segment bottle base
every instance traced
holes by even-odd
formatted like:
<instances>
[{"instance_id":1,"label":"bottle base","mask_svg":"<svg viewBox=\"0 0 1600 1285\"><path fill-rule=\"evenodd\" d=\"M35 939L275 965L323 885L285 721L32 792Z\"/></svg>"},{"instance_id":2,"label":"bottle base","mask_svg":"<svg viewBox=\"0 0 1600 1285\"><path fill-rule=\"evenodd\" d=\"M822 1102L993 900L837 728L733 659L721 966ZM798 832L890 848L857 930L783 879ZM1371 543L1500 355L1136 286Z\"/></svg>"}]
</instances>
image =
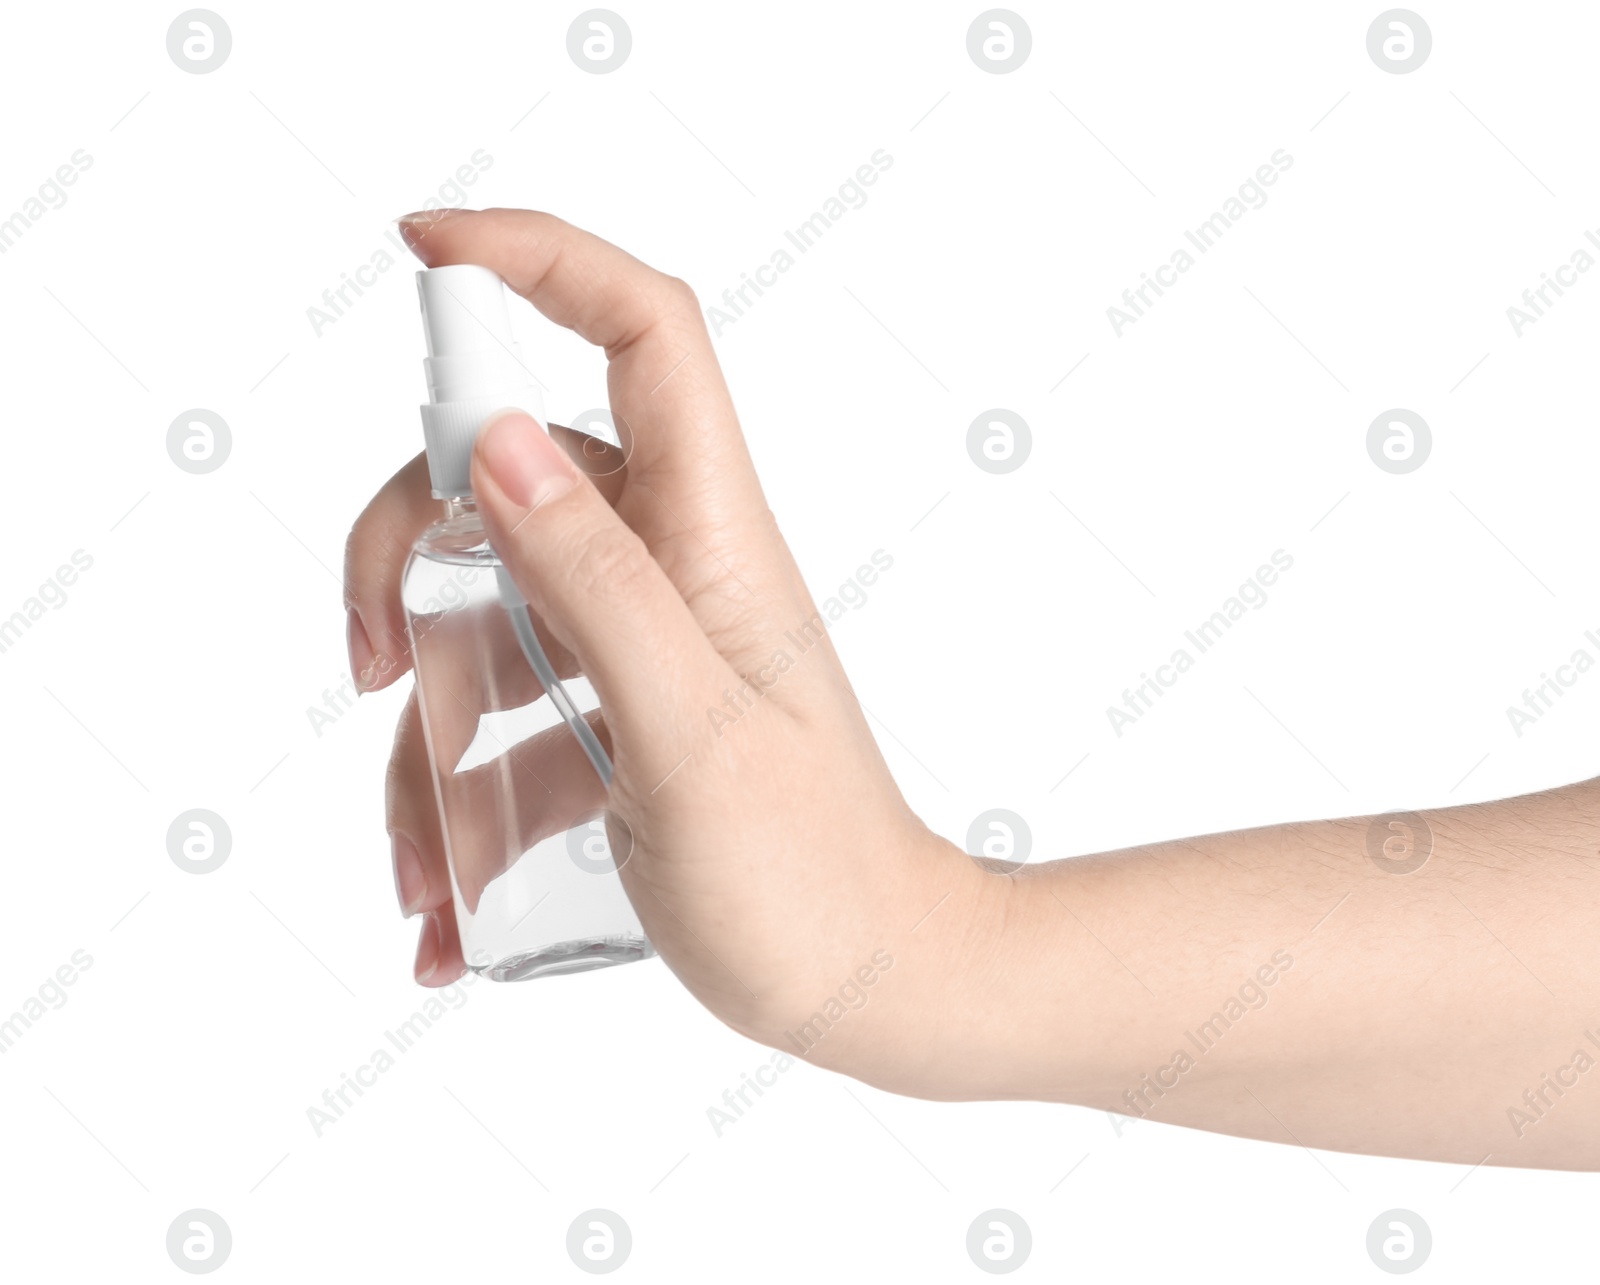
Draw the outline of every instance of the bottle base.
<instances>
[{"instance_id":1,"label":"bottle base","mask_svg":"<svg viewBox=\"0 0 1600 1285\"><path fill-rule=\"evenodd\" d=\"M646 938L635 936L617 936L569 941L506 957L486 966L470 967L472 972L496 981L509 982L575 973L654 957L655 951Z\"/></svg>"}]
</instances>

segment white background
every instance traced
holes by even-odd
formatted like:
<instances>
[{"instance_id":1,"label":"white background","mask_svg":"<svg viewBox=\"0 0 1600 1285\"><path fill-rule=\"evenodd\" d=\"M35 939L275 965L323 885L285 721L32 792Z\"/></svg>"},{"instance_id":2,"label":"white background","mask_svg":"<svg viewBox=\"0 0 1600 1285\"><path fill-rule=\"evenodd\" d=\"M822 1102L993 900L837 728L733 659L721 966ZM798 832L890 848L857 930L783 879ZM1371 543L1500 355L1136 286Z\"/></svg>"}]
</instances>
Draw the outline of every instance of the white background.
<instances>
[{"instance_id":1,"label":"white background","mask_svg":"<svg viewBox=\"0 0 1600 1285\"><path fill-rule=\"evenodd\" d=\"M345 532L371 491L419 446L420 338L409 262L400 261L319 337L306 311L384 245L387 221L432 199L478 148L493 156L467 203L548 208L690 281L708 304L768 256L879 148L893 168L716 344L772 503L819 598L882 548L895 566L833 634L912 806L958 841L978 812L1004 806L1028 819L1036 860L1245 825L1495 798L1589 775L1599 676L1518 738L1504 712L1600 625L1590 569L1596 446L1592 369L1600 273L1590 273L1518 339L1505 312L1600 227L1592 56L1600 15L1581 4L1423 6L1435 47L1420 71L1388 75L1366 53L1375 3L1023 7L1034 49L1018 72L985 74L965 49L980 4L623 5L634 49L618 72L589 75L568 58L565 32L582 5L217 3L234 36L227 64L205 76L178 70L164 46L177 6L14 7L0 54L0 219L82 148L94 163L0 258L7 512L0 618L19 608L79 548L94 565L1 659L11 909L0 942L0 1016L82 948L94 965L0 1060L0 1254L13 1280L177 1280L163 1238L181 1210L217 1210L235 1237L219 1279L583 1279L563 1248L572 1217L599 1205L627 1218L635 1279L983 1280L963 1249L973 1216L1003 1206L1028 1220L1035 1245L1019 1279L1377 1279L1364 1238L1378 1212L1403 1206L1428 1220L1436 1279L1539 1278L1585 1260L1596 1177L1372 1159L1220 1137L1055 1105L938 1105L896 1098L798 1064L718 1138L706 1110L770 1056L700 1011L659 962L515 988L481 984L319 1139L305 1114L419 1005L382 827L383 766L404 683L315 732L306 712L346 678L339 573ZM1280 547L1294 569L1146 718L1117 738L1104 711ZM1117 338L1105 313L1280 147L1294 166L1146 316ZM516 320L557 421L604 402L600 357L519 305ZM1367 425L1391 406L1423 415L1435 444L1422 469L1393 477L1367 458ZM167 858L168 823L199 806L227 819L234 848L220 871L195 877ZM1020 413L1034 436L1025 466L995 477L968 459L967 425L991 406ZM194 406L222 415L234 440L223 468L192 477L167 458L168 424Z\"/></svg>"}]
</instances>

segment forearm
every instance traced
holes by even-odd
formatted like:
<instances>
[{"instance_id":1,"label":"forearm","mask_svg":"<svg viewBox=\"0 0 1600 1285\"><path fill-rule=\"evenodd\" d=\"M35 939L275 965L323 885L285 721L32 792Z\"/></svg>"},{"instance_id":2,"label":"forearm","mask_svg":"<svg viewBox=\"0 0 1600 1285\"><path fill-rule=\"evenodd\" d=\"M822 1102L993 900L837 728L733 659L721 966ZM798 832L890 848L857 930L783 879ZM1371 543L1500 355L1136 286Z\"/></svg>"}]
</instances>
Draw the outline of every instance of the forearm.
<instances>
[{"instance_id":1,"label":"forearm","mask_svg":"<svg viewBox=\"0 0 1600 1285\"><path fill-rule=\"evenodd\" d=\"M1234 1134L1317 1147L1461 1162L1600 1168L1600 952L1594 928L1600 878L1600 786L1588 783L1533 796L1423 814L1432 835L1428 859L1406 874L1367 855L1372 817L1272 827L1035 866L955 885L945 924L906 935L898 1001L881 1018L901 1052L873 1069L888 1088L937 1098L1020 1098L1069 1102ZM938 965L954 956L962 966L940 978Z\"/></svg>"}]
</instances>

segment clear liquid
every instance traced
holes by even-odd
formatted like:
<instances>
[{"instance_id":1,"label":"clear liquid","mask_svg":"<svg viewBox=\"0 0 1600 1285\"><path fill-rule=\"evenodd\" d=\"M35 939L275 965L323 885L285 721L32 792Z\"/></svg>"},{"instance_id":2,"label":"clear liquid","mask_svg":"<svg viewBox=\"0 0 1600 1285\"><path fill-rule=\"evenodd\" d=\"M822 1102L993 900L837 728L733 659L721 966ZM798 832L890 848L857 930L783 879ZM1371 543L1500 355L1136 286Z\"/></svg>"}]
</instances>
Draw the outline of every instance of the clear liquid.
<instances>
[{"instance_id":1,"label":"clear liquid","mask_svg":"<svg viewBox=\"0 0 1600 1285\"><path fill-rule=\"evenodd\" d=\"M651 957L655 953L622 887L604 825L605 788L572 731L534 678L499 597L494 573L498 562L470 505L452 501L450 516L429 528L415 544L403 581L421 711L452 884L464 959L472 971L502 982L575 972ZM598 704L586 679L563 677L563 684L578 709L592 710ZM539 630L559 669L547 632Z\"/></svg>"}]
</instances>

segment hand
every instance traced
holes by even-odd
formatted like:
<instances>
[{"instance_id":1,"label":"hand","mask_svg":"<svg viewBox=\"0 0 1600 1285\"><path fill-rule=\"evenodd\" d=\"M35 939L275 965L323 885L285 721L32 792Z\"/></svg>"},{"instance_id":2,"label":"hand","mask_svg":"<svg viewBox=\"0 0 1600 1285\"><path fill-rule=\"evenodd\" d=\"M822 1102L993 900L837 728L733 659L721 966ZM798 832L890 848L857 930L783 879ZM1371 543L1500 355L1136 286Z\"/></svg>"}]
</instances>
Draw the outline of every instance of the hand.
<instances>
[{"instance_id":1,"label":"hand","mask_svg":"<svg viewBox=\"0 0 1600 1285\"><path fill-rule=\"evenodd\" d=\"M493 269L552 321L571 328L607 353L611 410L634 444L625 468L608 474L605 494L575 461L587 439L508 413L483 430L473 461L473 487L492 542L555 643L558 669L586 674L599 696L615 772L607 807L631 831L633 850L620 875L658 953L700 1001L732 1027L774 1045L845 991L849 1008L869 984L883 997L872 1014L838 1024L816 1048L816 1060L877 1079L892 1029L913 1033L967 935L963 928L1007 887L927 831L906 806L879 753L810 595L766 505L697 305L688 287L549 215L498 209L401 220L408 242L427 266L474 262ZM355 524L346 558L353 670L370 670L376 646L389 662L369 685L386 686L411 666L397 586L411 541L438 514L420 457L391 478ZM415 694L403 714L389 775L388 817L403 908L425 914L415 973L424 984L445 985L464 971ZM940 969L911 968L917 958L939 960Z\"/></svg>"},{"instance_id":2,"label":"hand","mask_svg":"<svg viewBox=\"0 0 1600 1285\"><path fill-rule=\"evenodd\" d=\"M586 440L510 413L484 429L473 463L473 483L491 540L549 633L558 670L585 673L599 694L616 774L606 803L634 840L620 877L659 954L712 1013L749 1036L886 1088L929 1097L1050 1099L1300 1145L1479 1163L1600 1168L1600 1094L1568 1091L1552 1104L1540 1071L1571 1076L1594 1015L1600 960L1588 913L1600 783L1426 814L1431 855L1422 869L1397 877L1368 858L1376 817L1296 824L992 872L924 829L896 791L805 587L765 505L695 302L685 286L547 215L493 210L409 226L408 238L428 265L472 261L492 268L548 316L606 349L613 414L636 448L601 490L578 465ZM355 526L347 558L353 668L379 687L409 667L397 584L412 540L437 513L419 460L388 482ZM389 810L402 903L425 914L416 972L425 985L451 982L463 967L415 699L403 716L390 773ZM502 859L487 848L474 865L479 881ZM514 691L487 695L495 706L528 698Z\"/></svg>"}]
</instances>

